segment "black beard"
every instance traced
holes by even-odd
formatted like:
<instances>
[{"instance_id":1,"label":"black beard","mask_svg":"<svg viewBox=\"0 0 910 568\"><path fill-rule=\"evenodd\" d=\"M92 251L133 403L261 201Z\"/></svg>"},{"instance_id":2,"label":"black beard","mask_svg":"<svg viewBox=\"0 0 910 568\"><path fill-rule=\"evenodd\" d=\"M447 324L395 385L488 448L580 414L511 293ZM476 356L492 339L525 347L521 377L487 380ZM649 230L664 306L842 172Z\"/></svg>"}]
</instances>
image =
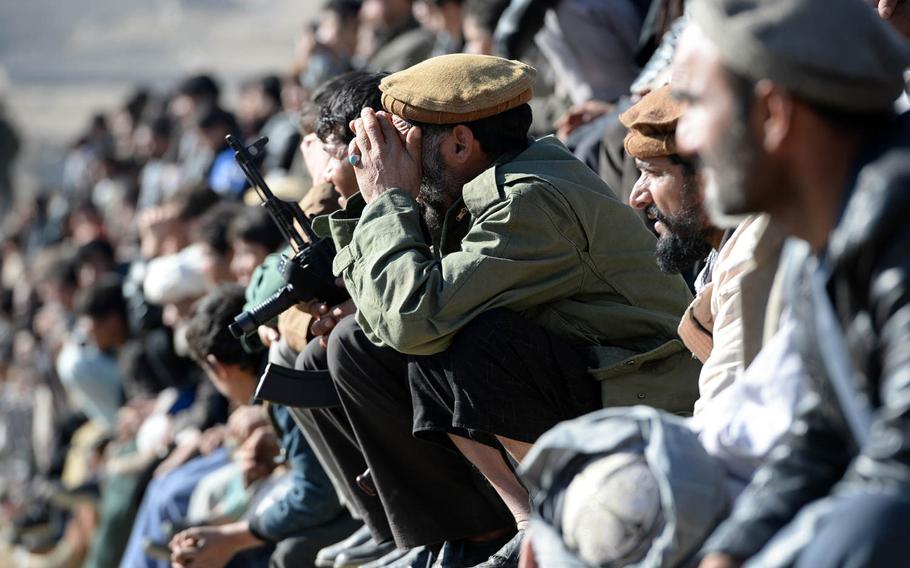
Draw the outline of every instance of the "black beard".
<instances>
[{"instance_id":1,"label":"black beard","mask_svg":"<svg viewBox=\"0 0 910 568\"><path fill-rule=\"evenodd\" d=\"M649 213L664 225L666 233L659 236L656 247L656 259L659 269L666 273L680 273L707 257L712 248L706 239L707 231L704 227L704 216L699 205L687 205L677 216L667 216L663 214L653 205L649 206Z\"/></svg>"},{"instance_id":2,"label":"black beard","mask_svg":"<svg viewBox=\"0 0 910 568\"><path fill-rule=\"evenodd\" d=\"M428 145L424 139L424 150L422 158L422 177L418 195L424 221L435 245L439 244L446 213L460 194L463 183L446 172L439 152L438 145Z\"/></svg>"}]
</instances>

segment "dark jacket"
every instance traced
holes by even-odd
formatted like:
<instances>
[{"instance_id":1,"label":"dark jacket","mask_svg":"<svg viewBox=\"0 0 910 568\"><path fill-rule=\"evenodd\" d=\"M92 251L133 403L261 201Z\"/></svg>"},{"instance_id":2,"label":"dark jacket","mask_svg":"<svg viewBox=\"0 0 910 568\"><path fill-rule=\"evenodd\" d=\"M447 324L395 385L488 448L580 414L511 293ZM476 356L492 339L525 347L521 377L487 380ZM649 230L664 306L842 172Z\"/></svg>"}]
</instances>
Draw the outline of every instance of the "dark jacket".
<instances>
[{"instance_id":1,"label":"dark jacket","mask_svg":"<svg viewBox=\"0 0 910 568\"><path fill-rule=\"evenodd\" d=\"M732 515L705 544L705 551L721 551L741 559L753 556L807 504L833 492L863 489L910 491L910 292L910 226L906 217L910 207L910 114L895 119L892 127L876 134L875 143L863 150L845 196L843 212L830 238L825 255L817 262L789 263L801 267L790 286L794 315L806 331L799 347L806 360L815 393L805 401L789 438L772 453L772 460L757 472L750 486L737 502ZM813 309L810 288L811 270L821 270L827 296L842 330L850 362L845 377L853 379L851 405L840 402L830 370L831 356L825 353L830 332L817 324L818 309ZM869 427L857 428L845 410L849 407L858 409Z\"/></svg>"}]
</instances>

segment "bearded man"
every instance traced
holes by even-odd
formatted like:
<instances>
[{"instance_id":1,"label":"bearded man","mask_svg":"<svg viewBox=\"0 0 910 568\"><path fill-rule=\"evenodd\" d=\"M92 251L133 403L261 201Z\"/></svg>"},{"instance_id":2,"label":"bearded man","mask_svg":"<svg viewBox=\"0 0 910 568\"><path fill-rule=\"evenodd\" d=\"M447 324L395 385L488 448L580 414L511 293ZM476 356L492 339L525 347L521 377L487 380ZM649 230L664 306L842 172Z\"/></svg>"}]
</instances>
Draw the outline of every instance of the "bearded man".
<instances>
[{"instance_id":1,"label":"bearded man","mask_svg":"<svg viewBox=\"0 0 910 568\"><path fill-rule=\"evenodd\" d=\"M403 548L435 544L437 566L474 566L506 542L488 565L516 565L519 541L529 513L528 496L504 455L520 462L538 436L556 423L607 405L651 404L684 414L691 409L698 366L675 336L675 328L690 298L681 277L659 272L653 261L655 240L632 211L616 200L609 188L555 139L529 140L532 67L490 56L453 55L435 58L382 79L382 112L365 109L352 126L355 134L349 152L361 191L328 220L338 251L334 264L356 304L357 314L337 322L328 340L327 362L360 450L369 466L395 541ZM469 463L477 467L512 514L507 523L494 506L474 508L465 501L475 495Z\"/></svg>"},{"instance_id":2,"label":"bearded man","mask_svg":"<svg viewBox=\"0 0 910 568\"><path fill-rule=\"evenodd\" d=\"M904 213L910 206L910 128L907 116L895 116L892 105L904 88L902 73L910 64L910 45L860 0L696 0L691 6L694 25L681 38L673 75L674 93L688 105L676 132L681 154L697 157L716 173L717 185L709 187L705 197L716 218L766 211L786 232L805 242L789 246L783 260L786 299L801 330L792 344L812 373L811 389L788 436L738 500L730 517L708 541L702 567L735 566L747 560L759 566L906 566L906 544L910 535L910 454L906 451L910 429L908 284L910 237Z\"/></svg>"}]
</instances>

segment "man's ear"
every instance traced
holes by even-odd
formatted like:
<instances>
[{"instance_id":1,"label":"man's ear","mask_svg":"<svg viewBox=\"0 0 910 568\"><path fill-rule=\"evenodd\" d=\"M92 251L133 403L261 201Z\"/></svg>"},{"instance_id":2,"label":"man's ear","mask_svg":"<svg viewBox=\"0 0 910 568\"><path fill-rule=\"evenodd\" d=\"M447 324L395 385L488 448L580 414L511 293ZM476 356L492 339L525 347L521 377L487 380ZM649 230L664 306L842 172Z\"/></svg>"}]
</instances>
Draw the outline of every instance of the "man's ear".
<instances>
[{"instance_id":1,"label":"man's ear","mask_svg":"<svg viewBox=\"0 0 910 568\"><path fill-rule=\"evenodd\" d=\"M218 377L223 379L227 375L226 370L223 364L212 354L208 354L206 357L206 361L212 370Z\"/></svg>"},{"instance_id":2,"label":"man's ear","mask_svg":"<svg viewBox=\"0 0 910 568\"><path fill-rule=\"evenodd\" d=\"M792 131L793 124L794 100L790 94L769 80L761 80L756 83L755 93L757 112L761 112L760 119L761 123L759 133L763 149L769 154L774 154L785 150Z\"/></svg>"},{"instance_id":3,"label":"man's ear","mask_svg":"<svg viewBox=\"0 0 910 568\"><path fill-rule=\"evenodd\" d=\"M452 157L456 162L465 163L471 159L475 151L479 149L479 145L470 128L464 125L457 125L452 130L452 134L451 139L453 144L452 151Z\"/></svg>"}]
</instances>

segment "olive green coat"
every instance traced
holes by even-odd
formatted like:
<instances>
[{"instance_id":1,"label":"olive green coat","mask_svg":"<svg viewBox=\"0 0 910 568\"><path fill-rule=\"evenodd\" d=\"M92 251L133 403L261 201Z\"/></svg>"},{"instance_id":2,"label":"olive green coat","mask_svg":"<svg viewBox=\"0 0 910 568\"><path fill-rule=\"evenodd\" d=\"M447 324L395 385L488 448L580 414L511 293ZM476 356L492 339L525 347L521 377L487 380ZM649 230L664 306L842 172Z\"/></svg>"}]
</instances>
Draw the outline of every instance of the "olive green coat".
<instances>
[{"instance_id":1,"label":"olive green coat","mask_svg":"<svg viewBox=\"0 0 910 568\"><path fill-rule=\"evenodd\" d=\"M356 195L346 210L333 213L328 221L338 249L334 264L335 273L342 276L358 308L357 320L371 340L408 354L423 355L445 351L459 330L478 314L498 306L514 310L576 345L589 346L591 374L604 381L605 405L650 404L676 412L690 412L697 394L698 366L676 337L676 327L692 296L680 276L659 272L654 259L655 239L629 207L617 201L609 187L552 136L532 143L523 153L499 161L464 186L463 198L448 211L440 246L432 248L422 231L418 206L412 196L400 189L391 189L367 206Z\"/></svg>"}]
</instances>

